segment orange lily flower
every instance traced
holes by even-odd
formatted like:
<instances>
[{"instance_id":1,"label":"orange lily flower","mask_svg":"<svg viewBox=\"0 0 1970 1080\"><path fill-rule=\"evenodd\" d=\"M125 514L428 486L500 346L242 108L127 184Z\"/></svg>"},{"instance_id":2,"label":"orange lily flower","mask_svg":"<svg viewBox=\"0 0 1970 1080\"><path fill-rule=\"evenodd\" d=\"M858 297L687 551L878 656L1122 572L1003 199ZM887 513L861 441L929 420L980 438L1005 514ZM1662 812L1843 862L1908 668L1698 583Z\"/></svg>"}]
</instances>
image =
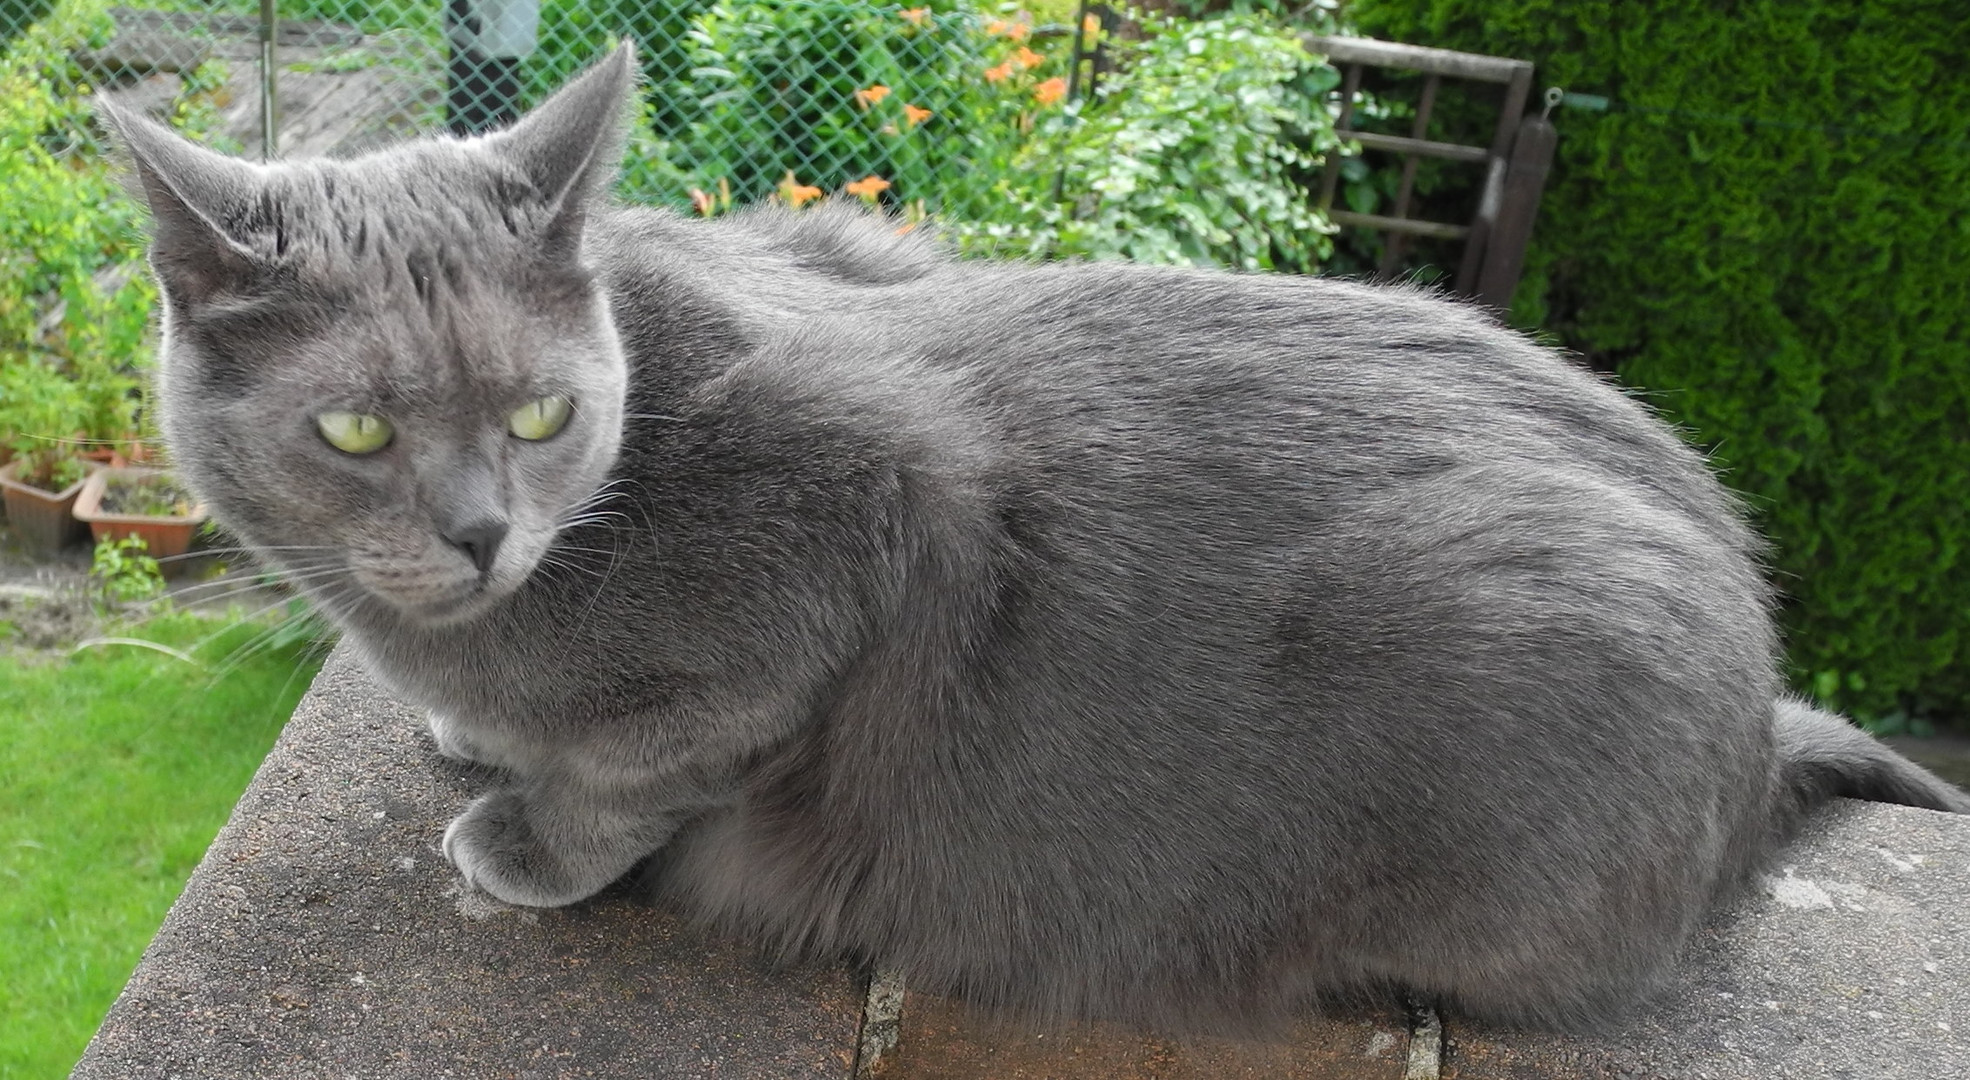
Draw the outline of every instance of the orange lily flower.
<instances>
[{"instance_id":1,"label":"orange lily flower","mask_svg":"<svg viewBox=\"0 0 1970 1080\"><path fill-rule=\"evenodd\" d=\"M848 193L866 200L872 201L883 191L891 187L890 182L872 174L863 179L846 185L845 189Z\"/></svg>"},{"instance_id":2,"label":"orange lily flower","mask_svg":"<svg viewBox=\"0 0 1970 1080\"><path fill-rule=\"evenodd\" d=\"M1033 88L1033 97L1042 106L1051 106L1064 98L1067 91L1067 84L1065 78L1056 76L1041 82Z\"/></svg>"},{"instance_id":3,"label":"orange lily flower","mask_svg":"<svg viewBox=\"0 0 1970 1080\"><path fill-rule=\"evenodd\" d=\"M904 20L916 26L921 27L925 25L930 11L928 7L923 8L903 9L899 13Z\"/></svg>"},{"instance_id":4,"label":"orange lily flower","mask_svg":"<svg viewBox=\"0 0 1970 1080\"><path fill-rule=\"evenodd\" d=\"M995 83L1008 79L1014 74L1014 64L1012 60L1007 60L987 70L983 73L988 82Z\"/></svg>"},{"instance_id":5,"label":"orange lily flower","mask_svg":"<svg viewBox=\"0 0 1970 1080\"><path fill-rule=\"evenodd\" d=\"M933 111L910 104L905 104L904 109L906 127L912 128L919 124L933 115Z\"/></svg>"},{"instance_id":6,"label":"orange lily flower","mask_svg":"<svg viewBox=\"0 0 1970 1080\"><path fill-rule=\"evenodd\" d=\"M865 110L879 103L891 93L891 89L884 85L876 84L866 88L856 90L853 95L861 109Z\"/></svg>"},{"instance_id":7,"label":"orange lily flower","mask_svg":"<svg viewBox=\"0 0 1970 1080\"><path fill-rule=\"evenodd\" d=\"M1021 46L1009 59L1023 68L1030 69L1039 66L1045 62L1045 57L1026 46Z\"/></svg>"},{"instance_id":8,"label":"orange lily flower","mask_svg":"<svg viewBox=\"0 0 1970 1080\"><path fill-rule=\"evenodd\" d=\"M821 189L815 186L799 184L792 171L788 170L784 178L777 186L777 190L785 202L793 208L799 208L807 202L821 197L823 193Z\"/></svg>"}]
</instances>

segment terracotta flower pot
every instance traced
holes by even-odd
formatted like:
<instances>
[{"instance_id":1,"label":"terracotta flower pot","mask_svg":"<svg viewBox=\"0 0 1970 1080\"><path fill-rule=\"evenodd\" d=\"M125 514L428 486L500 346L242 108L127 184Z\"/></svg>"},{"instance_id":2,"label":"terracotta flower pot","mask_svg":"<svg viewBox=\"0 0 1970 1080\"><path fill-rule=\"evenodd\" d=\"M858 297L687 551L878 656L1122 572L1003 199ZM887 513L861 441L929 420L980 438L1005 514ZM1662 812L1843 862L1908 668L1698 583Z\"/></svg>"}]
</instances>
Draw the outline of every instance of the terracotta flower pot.
<instances>
[{"instance_id":1,"label":"terracotta flower pot","mask_svg":"<svg viewBox=\"0 0 1970 1080\"><path fill-rule=\"evenodd\" d=\"M29 551L43 557L52 556L83 535L83 525L73 517L71 510L94 473L93 465L90 475L72 484L63 492L51 493L23 482L16 477L23 463L17 460L0 469L0 492L3 496L9 523Z\"/></svg>"},{"instance_id":2,"label":"terracotta flower pot","mask_svg":"<svg viewBox=\"0 0 1970 1080\"><path fill-rule=\"evenodd\" d=\"M107 512L101 508L110 484L117 480L169 476L168 470L137 466L99 468L84 481L73 508L74 518L87 524L96 542L135 535L143 540L149 556L160 559L182 555L190 548L198 529L207 519L203 503L195 505L189 514L162 516ZM165 563L166 574L174 574L179 564Z\"/></svg>"}]
</instances>

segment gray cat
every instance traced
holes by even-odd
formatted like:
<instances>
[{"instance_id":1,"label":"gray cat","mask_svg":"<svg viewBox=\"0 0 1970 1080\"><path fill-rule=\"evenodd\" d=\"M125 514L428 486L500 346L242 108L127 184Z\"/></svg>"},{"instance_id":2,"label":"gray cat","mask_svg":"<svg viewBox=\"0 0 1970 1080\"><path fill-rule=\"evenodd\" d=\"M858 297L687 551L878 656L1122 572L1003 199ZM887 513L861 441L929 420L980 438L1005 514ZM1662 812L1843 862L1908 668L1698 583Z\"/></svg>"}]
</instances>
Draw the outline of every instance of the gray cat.
<instances>
[{"instance_id":1,"label":"gray cat","mask_svg":"<svg viewBox=\"0 0 1970 1080\"><path fill-rule=\"evenodd\" d=\"M1575 1026L1631 1001L1657 983L1691 933L1815 803L1843 794L1965 812L1970 800L1837 718L1785 697L1756 539L1700 457L1633 400L1471 308L1407 289L1118 265L1018 265L955 261L881 217L847 209L758 211L707 223L606 204L635 64L621 49L504 134L423 141L357 160L248 165L113 111L157 221L152 261L166 297L160 416L175 462L224 524L305 590L386 687L427 711L440 749L508 773L448 827L443 850L471 884L513 904L580 901L659 852L652 875L677 904L775 947L893 965L914 985L1025 1013L1187 1024L1279 1017L1337 992L1400 987L1497 1021Z\"/></svg>"}]
</instances>

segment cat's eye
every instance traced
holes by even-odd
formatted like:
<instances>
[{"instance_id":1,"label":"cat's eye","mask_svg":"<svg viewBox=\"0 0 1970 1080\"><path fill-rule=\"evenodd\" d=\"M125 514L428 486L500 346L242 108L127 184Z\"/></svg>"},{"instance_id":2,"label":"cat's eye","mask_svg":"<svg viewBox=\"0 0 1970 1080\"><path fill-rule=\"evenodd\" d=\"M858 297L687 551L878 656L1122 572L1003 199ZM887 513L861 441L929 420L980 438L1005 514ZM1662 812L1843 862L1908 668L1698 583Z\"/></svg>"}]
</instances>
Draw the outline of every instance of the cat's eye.
<instances>
[{"instance_id":1,"label":"cat's eye","mask_svg":"<svg viewBox=\"0 0 1970 1080\"><path fill-rule=\"evenodd\" d=\"M321 413L317 418L317 425L324 439L337 449L349 454L366 455L379 451L389 444L393 436L393 427L386 419L375 415L338 411Z\"/></svg>"},{"instance_id":2,"label":"cat's eye","mask_svg":"<svg viewBox=\"0 0 1970 1080\"><path fill-rule=\"evenodd\" d=\"M509 429L514 436L531 441L544 440L559 432L566 424L571 414L572 404L569 399L555 394L529 403L511 413L509 417Z\"/></svg>"}]
</instances>

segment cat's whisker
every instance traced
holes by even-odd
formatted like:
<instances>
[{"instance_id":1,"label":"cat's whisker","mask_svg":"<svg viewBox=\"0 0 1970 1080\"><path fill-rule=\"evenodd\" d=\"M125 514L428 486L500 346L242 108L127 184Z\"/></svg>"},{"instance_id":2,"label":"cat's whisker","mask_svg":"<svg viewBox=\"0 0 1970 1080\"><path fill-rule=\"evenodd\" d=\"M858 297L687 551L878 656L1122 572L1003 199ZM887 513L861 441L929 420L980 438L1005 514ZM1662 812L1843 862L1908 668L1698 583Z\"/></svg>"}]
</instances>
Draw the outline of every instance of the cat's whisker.
<instances>
[{"instance_id":1,"label":"cat's whisker","mask_svg":"<svg viewBox=\"0 0 1970 1080\"><path fill-rule=\"evenodd\" d=\"M223 580L204 582L172 588L149 598L124 605L124 610L137 612L146 617L177 607L194 606L208 609L222 605L238 597L279 588L286 583L228 578ZM326 576L328 567L313 575L305 576L299 580L307 580L312 576Z\"/></svg>"},{"instance_id":2,"label":"cat's whisker","mask_svg":"<svg viewBox=\"0 0 1970 1080\"><path fill-rule=\"evenodd\" d=\"M557 522L558 527L565 528L589 519L596 515L616 514L620 512L599 509L613 500L627 497L627 493L620 490L613 491L600 491L564 510Z\"/></svg>"},{"instance_id":3,"label":"cat's whisker","mask_svg":"<svg viewBox=\"0 0 1970 1080\"><path fill-rule=\"evenodd\" d=\"M592 507L577 514L571 514L562 520L563 526L568 525L611 518L626 519L627 515L622 510L602 509Z\"/></svg>"},{"instance_id":4,"label":"cat's whisker","mask_svg":"<svg viewBox=\"0 0 1970 1080\"><path fill-rule=\"evenodd\" d=\"M626 493L625 488L629 486L640 486L639 482L627 477L617 477L603 483L582 500L574 505L570 510L577 510L610 499L624 497Z\"/></svg>"},{"instance_id":5,"label":"cat's whisker","mask_svg":"<svg viewBox=\"0 0 1970 1080\"><path fill-rule=\"evenodd\" d=\"M251 612L230 621L218 630L198 640L184 651L195 655L234 627L242 624L256 621L269 612L296 602L296 598L284 598L279 601L256 609Z\"/></svg>"},{"instance_id":6,"label":"cat's whisker","mask_svg":"<svg viewBox=\"0 0 1970 1080\"><path fill-rule=\"evenodd\" d=\"M611 581L616 570L622 561L623 554L619 546L611 554L609 564L601 575L597 587L575 622L577 630L584 627L588 618Z\"/></svg>"},{"instance_id":7,"label":"cat's whisker","mask_svg":"<svg viewBox=\"0 0 1970 1080\"><path fill-rule=\"evenodd\" d=\"M279 577L271 581L257 580L232 580L209 582L185 587L155 598L151 602L172 601L183 604L214 605L235 597L260 591L281 588L297 589L301 585L348 572L347 568L340 566L322 566Z\"/></svg>"},{"instance_id":8,"label":"cat's whisker","mask_svg":"<svg viewBox=\"0 0 1970 1080\"><path fill-rule=\"evenodd\" d=\"M563 531L594 525L614 524L619 525L627 525L631 522L627 515L614 511L606 511L585 516L561 523L558 528Z\"/></svg>"},{"instance_id":9,"label":"cat's whisker","mask_svg":"<svg viewBox=\"0 0 1970 1080\"><path fill-rule=\"evenodd\" d=\"M295 627L320 617L311 607L303 607L293 611L256 634L230 652L222 663L214 666L214 678L223 677L252 659L279 645Z\"/></svg>"},{"instance_id":10,"label":"cat's whisker","mask_svg":"<svg viewBox=\"0 0 1970 1080\"><path fill-rule=\"evenodd\" d=\"M234 571L185 587L189 589L215 584L229 584L244 580L256 580L268 577L281 577L293 573L306 572L344 563L339 557L322 556L314 559L294 561L283 567L260 566L253 569Z\"/></svg>"},{"instance_id":11,"label":"cat's whisker","mask_svg":"<svg viewBox=\"0 0 1970 1080\"><path fill-rule=\"evenodd\" d=\"M550 557L542 557L539 565L550 570L566 570L585 574L597 577L604 577L603 572L592 567L580 566L565 560Z\"/></svg>"},{"instance_id":12,"label":"cat's whisker","mask_svg":"<svg viewBox=\"0 0 1970 1080\"><path fill-rule=\"evenodd\" d=\"M258 556L262 553L272 551L286 552L307 551L334 552L335 548L325 545L281 545L261 547L251 547L239 545L196 549L175 555L156 557L156 561L162 564L205 558L214 558L235 555Z\"/></svg>"},{"instance_id":13,"label":"cat's whisker","mask_svg":"<svg viewBox=\"0 0 1970 1080\"><path fill-rule=\"evenodd\" d=\"M302 672L318 667L318 662L326 657L333 645L333 636L316 636L303 643L297 651L294 664L276 697L285 698L294 681Z\"/></svg>"}]
</instances>

